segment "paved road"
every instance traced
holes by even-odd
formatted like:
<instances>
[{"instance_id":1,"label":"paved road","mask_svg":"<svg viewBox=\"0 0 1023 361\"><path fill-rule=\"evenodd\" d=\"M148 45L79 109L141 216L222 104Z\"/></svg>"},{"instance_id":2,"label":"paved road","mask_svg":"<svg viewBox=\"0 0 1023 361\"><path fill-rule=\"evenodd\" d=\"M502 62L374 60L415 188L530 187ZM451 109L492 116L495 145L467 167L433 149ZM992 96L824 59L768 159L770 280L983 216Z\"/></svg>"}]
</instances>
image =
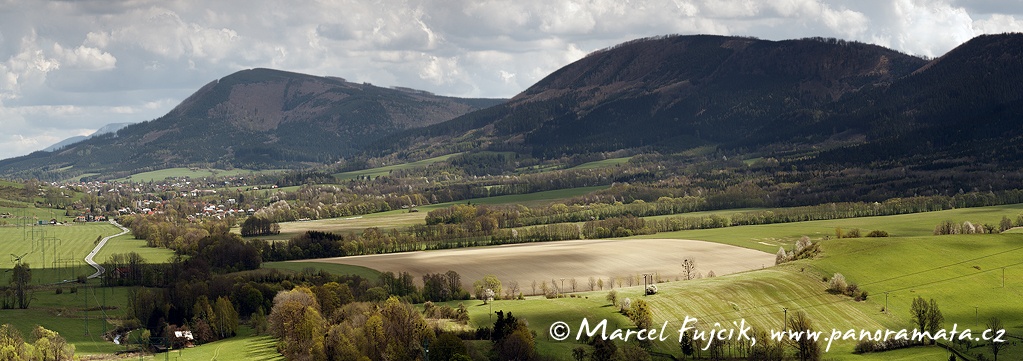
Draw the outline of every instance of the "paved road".
<instances>
[{"instance_id":1,"label":"paved road","mask_svg":"<svg viewBox=\"0 0 1023 361\"><path fill-rule=\"evenodd\" d=\"M127 234L129 230L113 220L110 220L109 223L123 230L120 233L102 238L100 242L96 246L85 258L85 261L94 268L96 269L96 272L88 277L88 279L93 279L101 276L105 271L104 267L94 262L93 258L102 248L106 244L108 240L121 235Z\"/></svg>"}]
</instances>

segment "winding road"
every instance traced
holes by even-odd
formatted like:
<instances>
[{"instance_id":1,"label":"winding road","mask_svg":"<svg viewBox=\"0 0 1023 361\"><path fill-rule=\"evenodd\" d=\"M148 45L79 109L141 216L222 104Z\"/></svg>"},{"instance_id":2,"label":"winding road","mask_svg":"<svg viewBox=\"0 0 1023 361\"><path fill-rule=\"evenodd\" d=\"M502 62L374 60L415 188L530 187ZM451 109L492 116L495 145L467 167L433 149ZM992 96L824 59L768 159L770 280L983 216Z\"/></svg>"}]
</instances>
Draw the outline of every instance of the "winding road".
<instances>
[{"instance_id":1,"label":"winding road","mask_svg":"<svg viewBox=\"0 0 1023 361\"><path fill-rule=\"evenodd\" d=\"M105 271L104 267L96 263L93 259L94 257L110 239L126 234L130 231L115 221L111 219L109 222L123 231L120 233L102 238L100 242L96 246L83 260L96 269L96 272L88 277L88 279L93 279L102 275Z\"/></svg>"}]
</instances>

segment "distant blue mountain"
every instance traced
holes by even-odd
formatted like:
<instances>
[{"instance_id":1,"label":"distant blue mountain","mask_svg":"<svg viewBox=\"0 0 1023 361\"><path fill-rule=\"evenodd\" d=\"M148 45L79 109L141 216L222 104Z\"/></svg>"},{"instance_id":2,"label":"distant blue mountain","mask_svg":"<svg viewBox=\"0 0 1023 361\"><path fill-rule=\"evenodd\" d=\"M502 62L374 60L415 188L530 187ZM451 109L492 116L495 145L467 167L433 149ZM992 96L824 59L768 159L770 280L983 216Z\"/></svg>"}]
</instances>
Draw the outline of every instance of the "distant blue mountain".
<instances>
[{"instance_id":1,"label":"distant blue mountain","mask_svg":"<svg viewBox=\"0 0 1023 361\"><path fill-rule=\"evenodd\" d=\"M87 136L76 136L65 139L42 150L44 151L51 152L64 148L69 145L77 143L96 136L115 132L129 125L133 124L135 123L117 123L107 124L91 134Z\"/></svg>"}]
</instances>

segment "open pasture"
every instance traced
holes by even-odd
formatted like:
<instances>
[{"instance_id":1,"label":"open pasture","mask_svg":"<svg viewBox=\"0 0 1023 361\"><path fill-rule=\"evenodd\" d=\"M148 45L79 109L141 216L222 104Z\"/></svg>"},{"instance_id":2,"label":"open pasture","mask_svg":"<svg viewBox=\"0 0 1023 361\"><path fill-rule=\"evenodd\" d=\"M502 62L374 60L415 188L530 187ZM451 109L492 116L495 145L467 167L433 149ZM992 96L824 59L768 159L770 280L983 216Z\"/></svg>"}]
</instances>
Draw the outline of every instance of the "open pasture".
<instances>
[{"instance_id":1,"label":"open pasture","mask_svg":"<svg viewBox=\"0 0 1023 361\"><path fill-rule=\"evenodd\" d=\"M135 239L130 233L110 239L106 244L94 258L95 262L102 263L108 260L111 255L120 253L121 254L134 252L138 254L149 263L163 263L168 262L174 255L174 251L164 248L149 247L146 240Z\"/></svg>"},{"instance_id":2,"label":"open pasture","mask_svg":"<svg viewBox=\"0 0 1023 361\"><path fill-rule=\"evenodd\" d=\"M236 169L227 170L221 169L201 169L179 168L168 168L159 170L139 173L123 178L115 179L115 181L127 182L125 181L140 182L160 181L169 178L173 179L182 178L190 178L194 179L212 177L246 176L252 174L280 172L284 170L258 170Z\"/></svg>"},{"instance_id":3,"label":"open pasture","mask_svg":"<svg viewBox=\"0 0 1023 361\"><path fill-rule=\"evenodd\" d=\"M496 275L505 285L517 282L523 294L533 294L531 283L564 279L564 291L570 291L572 278L577 282L576 290L589 289L588 283L589 277L601 278L606 283L610 278L625 285L642 283L642 274L657 274L664 280L674 280L679 276L683 257L694 257L703 273L711 271L720 275L759 269L774 264L774 255L752 250L707 242L664 239L634 239L630 240L584 240L520 244L472 248L334 258L308 261L338 263L368 267L381 271L408 272L418 278L425 273L441 273L451 270L458 272L466 286L488 274Z\"/></svg>"},{"instance_id":4,"label":"open pasture","mask_svg":"<svg viewBox=\"0 0 1023 361\"><path fill-rule=\"evenodd\" d=\"M33 283L52 283L67 279L73 279L85 271L91 275L93 269L84 262L84 258L95 246L97 239L121 232L119 228L105 222L81 223L22 227L10 226L0 227L0 248L3 252L0 256L0 269L11 269L15 264L14 256L20 256L22 262L28 263L33 271ZM95 258L99 263L105 258Z\"/></svg>"},{"instance_id":5,"label":"open pasture","mask_svg":"<svg viewBox=\"0 0 1023 361\"><path fill-rule=\"evenodd\" d=\"M99 281L90 281L88 288L81 284L71 284L61 285L63 294L57 294L53 285L33 290L33 300L29 309L0 310L0 323L11 324L20 331L25 338L31 340L32 331L37 324L58 332L70 343L75 344L77 355L111 354L124 348L104 339L103 332L112 330L127 311L127 296L130 289L125 287L108 288L96 287ZM70 293L71 287L76 287L76 293Z\"/></svg>"},{"instance_id":6,"label":"open pasture","mask_svg":"<svg viewBox=\"0 0 1023 361\"><path fill-rule=\"evenodd\" d=\"M455 153L422 160L408 163L398 164L360 170L339 173L334 175L336 177L342 180L354 179L362 177L375 177L387 175L394 170L404 170L427 166L439 162L445 161L452 157L462 153Z\"/></svg>"},{"instance_id":7,"label":"open pasture","mask_svg":"<svg viewBox=\"0 0 1023 361\"><path fill-rule=\"evenodd\" d=\"M613 158L596 161L589 162L578 165L569 169L591 169L604 168L616 166L627 163L632 157L623 157L619 158Z\"/></svg>"},{"instance_id":8,"label":"open pasture","mask_svg":"<svg viewBox=\"0 0 1023 361\"><path fill-rule=\"evenodd\" d=\"M375 227L386 229L406 227L417 224L424 224L427 213L432 210L449 207L453 205L466 203L491 205L510 204L523 204L532 205L551 202L584 195L607 187L597 186L595 187L583 187L515 195L510 195L471 199L462 201L441 203L417 207L419 212L410 213L406 210L396 210L359 216L303 221L286 222L280 223L280 234L272 236L249 237L253 239L258 238L268 240L286 240L307 231L317 231L341 233L361 231L367 228Z\"/></svg>"},{"instance_id":9,"label":"open pasture","mask_svg":"<svg viewBox=\"0 0 1023 361\"><path fill-rule=\"evenodd\" d=\"M842 229L845 233L854 228L858 228L863 236L873 230L885 230L892 237L926 236L932 235L935 227L942 221L951 220L960 223L968 221L976 225L989 224L997 226L1002 217L1006 216L1015 222L1017 215L1023 213L1023 203L996 206L954 209L941 211L885 216L849 218L842 219L732 227L659 233L652 235L640 236L636 238L666 238L695 239L727 244L774 253L782 246L790 248L803 234L815 240L835 237L836 228ZM718 211L714 213L725 216L736 212Z\"/></svg>"}]
</instances>

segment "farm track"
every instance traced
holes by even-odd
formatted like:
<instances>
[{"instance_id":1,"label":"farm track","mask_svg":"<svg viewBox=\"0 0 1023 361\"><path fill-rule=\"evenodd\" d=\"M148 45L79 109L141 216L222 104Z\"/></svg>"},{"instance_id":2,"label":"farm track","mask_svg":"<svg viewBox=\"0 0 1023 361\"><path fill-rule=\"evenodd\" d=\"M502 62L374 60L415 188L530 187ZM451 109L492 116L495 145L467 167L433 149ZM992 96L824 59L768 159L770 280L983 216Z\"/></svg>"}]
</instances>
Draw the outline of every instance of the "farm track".
<instances>
[{"instance_id":1,"label":"farm track","mask_svg":"<svg viewBox=\"0 0 1023 361\"><path fill-rule=\"evenodd\" d=\"M103 246L111 239L128 233L130 231L112 219L108 222L122 230L120 233L102 238L100 242L96 246L84 259L86 263L96 269L96 272L86 278L93 279L99 277L105 272L105 268L101 265L97 264L93 259L95 255L99 253Z\"/></svg>"}]
</instances>

